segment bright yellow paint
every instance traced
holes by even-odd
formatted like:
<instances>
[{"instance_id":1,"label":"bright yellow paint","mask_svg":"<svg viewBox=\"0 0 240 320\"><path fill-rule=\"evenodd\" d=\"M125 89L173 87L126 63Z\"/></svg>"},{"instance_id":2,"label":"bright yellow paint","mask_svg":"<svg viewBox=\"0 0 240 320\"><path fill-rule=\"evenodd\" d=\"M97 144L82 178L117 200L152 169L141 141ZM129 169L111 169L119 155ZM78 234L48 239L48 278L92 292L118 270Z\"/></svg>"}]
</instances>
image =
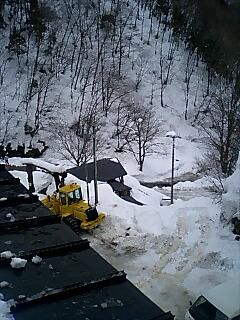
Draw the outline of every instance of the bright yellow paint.
<instances>
[{"instance_id":1,"label":"bright yellow paint","mask_svg":"<svg viewBox=\"0 0 240 320\"><path fill-rule=\"evenodd\" d=\"M59 188L59 192L68 193L75 190L80 189L80 185L79 185L76 183L70 183L72 184L68 184L64 186Z\"/></svg>"},{"instance_id":2,"label":"bright yellow paint","mask_svg":"<svg viewBox=\"0 0 240 320\"><path fill-rule=\"evenodd\" d=\"M101 223L105 218L105 214L100 212L95 220L88 221L88 219L86 211L90 208L92 208L87 202L79 198L73 197L74 191L80 195L81 195L81 190L80 185L76 184L77 183L72 183L59 188L59 192L52 195L53 196L48 196L41 202L50 209L54 213L63 217L72 216L79 220L81 229L88 230L94 228ZM69 199L69 193L73 193ZM61 194L61 199L59 198Z\"/></svg>"}]
</instances>

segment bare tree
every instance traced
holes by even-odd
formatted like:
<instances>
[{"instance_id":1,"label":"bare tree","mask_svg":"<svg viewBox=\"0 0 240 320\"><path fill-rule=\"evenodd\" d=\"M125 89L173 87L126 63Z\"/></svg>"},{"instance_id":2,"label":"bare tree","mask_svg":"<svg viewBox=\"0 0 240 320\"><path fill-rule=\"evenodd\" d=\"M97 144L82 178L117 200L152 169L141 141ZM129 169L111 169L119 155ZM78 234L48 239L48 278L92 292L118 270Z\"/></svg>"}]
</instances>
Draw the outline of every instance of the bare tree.
<instances>
[{"instance_id":1,"label":"bare tree","mask_svg":"<svg viewBox=\"0 0 240 320\"><path fill-rule=\"evenodd\" d=\"M131 109L129 104L124 102L125 101L120 101L118 104L117 110L116 117L113 122L116 128L114 134L117 138L117 143L116 152L122 152L127 144L127 136L129 135L130 131L129 126L131 117L130 114L130 109Z\"/></svg>"},{"instance_id":2,"label":"bare tree","mask_svg":"<svg viewBox=\"0 0 240 320\"><path fill-rule=\"evenodd\" d=\"M160 96L161 106L165 108L164 99L164 93L167 86L172 79L171 79L173 75L172 73L175 57L177 47L177 43L174 40L174 38L171 34L169 42L165 42L166 31L167 30L163 29L161 38L160 42L159 57L160 77L159 75L160 83ZM167 56L166 54L165 54L164 43L168 44Z\"/></svg>"},{"instance_id":3,"label":"bare tree","mask_svg":"<svg viewBox=\"0 0 240 320\"><path fill-rule=\"evenodd\" d=\"M218 163L223 174L228 175L232 174L240 147L239 143L240 135L240 100L239 83L237 78L230 82L220 77L219 76L218 82L214 88L214 92L212 95L211 105L200 120L201 127L208 137L209 144L212 149L212 152L217 155Z\"/></svg>"},{"instance_id":4,"label":"bare tree","mask_svg":"<svg viewBox=\"0 0 240 320\"><path fill-rule=\"evenodd\" d=\"M25 127L25 133L30 134L32 138L37 134L41 126L44 115L46 111L49 111L49 107L47 104L47 100L48 94L51 88L51 82L53 79L53 75L50 74L48 75L43 74L39 76L38 81L35 79L31 86L32 86L31 93L31 97L26 101L27 107L26 106L27 113L26 111L27 117Z\"/></svg>"},{"instance_id":5,"label":"bare tree","mask_svg":"<svg viewBox=\"0 0 240 320\"><path fill-rule=\"evenodd\" d=\"M135 88L136 92L137 92L143 79L144 75L146 72L148 68L148 63L146 59L140 56L139 59L138 58L135 64L134 62L135 68L136 77Z\"/></svg>"},{"instance_id":6,"label":"bare tree","mask_svg":"<svg viewBox=\"0 0 240 320\"><path fill-rule=\"evenodd\" d=\"M188 53L185 70L185 74L184 85L185 83L184 89L185 107L185 113L184 115L186 121L188 118L188 111L189 101L189 97L191 86L191 80L193 73L195 69L196 61L196 57L195 53L189 50Z\"/></svg>"},{"instance_id":7,"label":"bare tree","mask_svg":"<svg viewBox=\"0 0 240 320\"><path fill-rule=\"evenodd\" d=\"M70 161L78 166L85 162L90 160L93 155L93 138L96 134L96 148L97 150L101 149L103 141L97 134L97 133L100 128L95 122L93 125L93 117L95 120L95 115L91 113L84 113L70 124L64 121L55 124L52 131L53 135L57 141L56 148L58 153L62 155L66 159Z\"/></svg>"},{"instance_id":8,"label":"bare tree","mask_svg":"<svg viewBox=\"0 0 240 320\"><path fill-rule=\"evenodd\" d=\"M135 107L131 113L131 123L129 129L129 134L125 136L126 142L127 140L128 149L133 155L137 162L139 166L139 170L142 171L144 162L147 155L153 152L156 152L155 148L158 144L157 142L157 138L160 132L160 125L159 121L151 109L139 108Z\"/></svg>"}]
</instances>

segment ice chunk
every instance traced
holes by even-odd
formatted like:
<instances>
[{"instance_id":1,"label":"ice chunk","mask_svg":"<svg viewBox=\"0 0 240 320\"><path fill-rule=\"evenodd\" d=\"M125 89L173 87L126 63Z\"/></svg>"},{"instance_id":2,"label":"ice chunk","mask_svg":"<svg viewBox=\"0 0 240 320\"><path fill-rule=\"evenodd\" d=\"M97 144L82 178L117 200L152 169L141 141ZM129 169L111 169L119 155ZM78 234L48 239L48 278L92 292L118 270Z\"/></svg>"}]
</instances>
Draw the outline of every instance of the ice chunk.
<instances>
[{"instance_id":1,"label":"ice chunk","mask_svg":"<svg viewBox=\"0 0 240 320\"><path fill-rule=\"evenodd\" d=\"M32 262L35 264L40 264L42 260L42 258L36 255L36 257L35 255L32 259Z\"/></svg>"},{"instance_id":2,"label":"ice chunk","mask_svg":"<svg viewBox=\"0 0 240 320\"><path fill-rule=\"evenodd\" d=\"M0 255L1 258L6 258L7 259L11 258L15 256L15 254L10 251L3 251L5 252L1 252Z\"/></svg>"},{"instance_id":3,"label":"ice chunk","mask_svg":"<svg viewBox=\"0 0 240 320\"><path fill-rule=\"evenodd\" d=\"M19 258L12 258L11 263L10 262L11 267L17 269L24 268L26 266L27 262L27 260Z\"/></svg>"},{"instance_id":4,"label":"ice chunk","mask_svg":"<svg viewBox=\"0 0 240 320\"><path fill-rule=\"evenodd\" d=\"M10 284L6 281L2 281L1 283L0 281L0 288L8 287L9 285Z\"/></svg>"}]
</instances>

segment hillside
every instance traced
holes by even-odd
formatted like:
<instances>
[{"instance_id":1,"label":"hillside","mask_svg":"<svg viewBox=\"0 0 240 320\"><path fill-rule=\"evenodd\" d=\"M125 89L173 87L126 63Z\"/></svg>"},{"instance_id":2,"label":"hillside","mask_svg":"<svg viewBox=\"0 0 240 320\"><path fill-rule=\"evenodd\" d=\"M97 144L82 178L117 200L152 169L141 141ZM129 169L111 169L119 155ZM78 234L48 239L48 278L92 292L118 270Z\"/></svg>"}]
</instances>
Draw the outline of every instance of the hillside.
<instances>
[{"instance_id":1,"label":"hillside","mask_svg":"<svg viewBox=\"0 0 240 320\"><path fill-rule=\"evenodd\" d=\"M117 156L128 173L125 181L132 189L133 197L146 205L140 207L126 202L115 195L109 185L99 182L99 199L98 210L106 212L106 223L87 235L99 253L119 269L125 269L131 281L153 300L164 308L172 310L178 320L182 320L188 307L189 298L193 300L202 290L234 276L239 268L238 243L234 238L229 225L225 226L220 223L221 207L218 196L210 191L217 185L219 191L219 178L224 179L234 171L239 148L239 134L240 112L237 76L229 80L208 67L198 50L185 41L174 24L176 20L169 1L119 0L68 1L62 0L41 1L31 0L27 1L0 1L0 156L9 155L9 163L18 164L23 160L11 156L33 157L32 151L37 147L44 151L41 158L53 164L59 164L67 168L80 164L93 158L93 141L97 151L97 158ZM179 180L198 179L194 182L186 181L175 185L174 205L164 206L162 202L163 193L169 194L169 189L147 188L140 185L139 181L157 184L171 177L172 138L166 137L168 131L175 131L179 137L175 142L175 174ZM38 173L34 178L38 191L51 184L46 175ZM26 184L26 175L18 172L13 173ZM205 174L214 175L214 179L202 178ZM187 198L183 199L181 190L187 191ZM85 182L78 181L85 192ZM68 181L77 181L68 175Z\"/></svg>"}]
</instances>

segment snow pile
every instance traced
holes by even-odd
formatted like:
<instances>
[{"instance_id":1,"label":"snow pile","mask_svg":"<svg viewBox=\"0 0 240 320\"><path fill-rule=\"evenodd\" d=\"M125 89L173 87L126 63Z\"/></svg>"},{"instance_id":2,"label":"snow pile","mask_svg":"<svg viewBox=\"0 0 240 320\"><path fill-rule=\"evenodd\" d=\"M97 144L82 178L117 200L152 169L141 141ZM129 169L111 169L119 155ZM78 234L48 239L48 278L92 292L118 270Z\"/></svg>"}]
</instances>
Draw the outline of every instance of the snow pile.
<instances>
[{"instance_id":1,"label":"snow pile","mask_svg":"<svg viewBox=\"0 0 240 320\"><path fill-rule=\"evenodd\" d=\"M158 206L159 206L162 200L163 196L161 193L153 189L148 188L141 185L137 179L129 175L126 176L124 176L124 184L132 188L131 192L131 196L138 201L142 203L148 205L146 204L150 205L153 203Z\"/></svg>"},{"instance_id":2,"label":"snow pile","mask_svg":"<svg viewBox=\"0 0 240 320\"><path fill-rule=\"evenodd\" d=\"M6 281L1 281L0 284L0 288L8 287L9 285L10 284Z\"/></svg>"},{"instance_id":3,"label":"snow pile","mask_svg":"<svg viewBox=\"0 0 240 320\"><path fill-rule=\"evenodd\" d=\"M237 160L235 172L229 177L226 180L224 184L224 189L225 193L223 194L222 201L222 210L221 215L228 223L234 216L238 216L240 219L240 154L239 152L238 162Z\"/></svg>"},{"instance_id":4,"label":"snow pile","mask_svg":"<svg viewBox=\"0 0 240 320\"><path fill-rule=\"evenodd\" d=\"M12 268L18 269L25 268L26 264L27 264L27 260L19 258L15 258L17 257L13 258L12 259L10 264Z\"/></svg>"},{"instance_id":5,"label":"snow pile","mask_svg":"<svg viewBox=\"0 0 240 320\"><path fill-rule=\"evenodd\" d=\"M42 258L36 255L36 257L35 255L32 259L32 263L36 264L40 264L42 262Z\"/></svg>"},{"instance_id":6,"label":"snow pile","mask_svg":"<svg viewBox=\"0 0 240 320\"><path fill-rule=\"evenodd\" d=\"M16 220L13 214L12 213L8 213L7 215L6 213L6 218L10 220L10 222L14 222Z\"/></svg>"},{"instance_id":7,"label":"snow pile","mask_svg":"<svg viewBox=\"0 0 240 320\"><path fill-rule=\"evenodd\" d=\"M16 255L10 251L3 251L5 252L1 252L0 255L1 258L9 259L13 257L14 256Z\"/></svg>"},{"instance_id":8,"label":"snow pile","mask_svg":"<svg viewBox=\"0 0 240 320\"><path fill-rule=\"evenodd\" d=\"M219 181L216 179L208 177L203 177L193 182L191 181L186 181L177 183L174 185L174 189L177 190L184 190L203 189L209 189L214 188L214 187L219 185ZM170 187L164 187L167 189Z\"/></svg>"},{"instance_id":9,"label":"snow pile","mask_svg":"<svg viewBox=\"0 0 240 320\"><path fill-rule=\"evenodd\" d=\"M10 313L10 308L8 304L0 299L0 320L14 320L13 316Z\"/></svg>"}]
</instances>

